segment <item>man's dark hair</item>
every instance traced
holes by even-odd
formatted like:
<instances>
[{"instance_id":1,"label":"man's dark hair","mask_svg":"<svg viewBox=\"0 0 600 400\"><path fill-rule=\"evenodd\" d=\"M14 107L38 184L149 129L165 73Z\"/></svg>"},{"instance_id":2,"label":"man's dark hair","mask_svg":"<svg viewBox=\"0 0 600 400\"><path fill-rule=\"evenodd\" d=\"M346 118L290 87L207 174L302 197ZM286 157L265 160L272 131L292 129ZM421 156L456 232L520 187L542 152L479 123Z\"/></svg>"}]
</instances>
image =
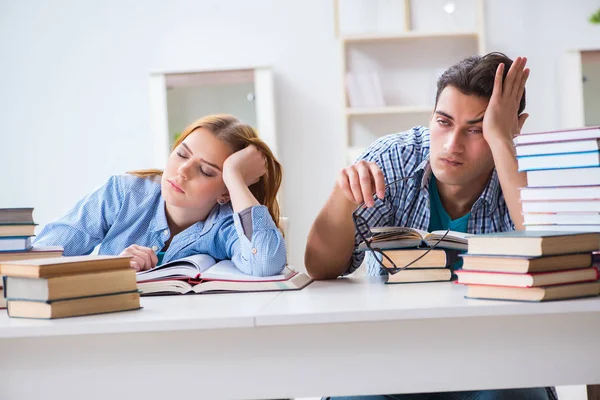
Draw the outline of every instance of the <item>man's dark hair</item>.
<instances>
[{"instance_id":1,"label":"man's dark hair","mask_svg":"<svg viewBox=\"0 0 600 400\"><path fill-rule=\"evenodd\" d=\"M441 93L447 86L452 86L464 94L469 95L474 95L482 98L491 99L496 71L499 64L504 63L504 67L503 78L505 79L513 61L504 54L498 52L495 52L482 56L475 55L467 58L452 66L441 75L437 82L437 90L435 102L436 107ZM525 90L520 102L518 113L520 115L526 107Z\"/></svg>"}]
</instances>

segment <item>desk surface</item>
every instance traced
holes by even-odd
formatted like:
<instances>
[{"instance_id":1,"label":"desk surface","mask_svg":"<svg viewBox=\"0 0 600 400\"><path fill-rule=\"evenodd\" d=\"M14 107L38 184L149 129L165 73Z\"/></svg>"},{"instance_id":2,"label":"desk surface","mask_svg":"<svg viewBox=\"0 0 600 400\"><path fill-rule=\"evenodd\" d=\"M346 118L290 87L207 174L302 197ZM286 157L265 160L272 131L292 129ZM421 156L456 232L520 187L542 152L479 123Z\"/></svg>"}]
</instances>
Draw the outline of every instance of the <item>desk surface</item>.
<instances>
[{"instance_id":1,"label":"desk surface","mask_svg":"<svg viewBox=\"0 0 600 400\"><path fill-rule=\"evenodd\" d=\"M9 318L6 314L0 315L0 338L138 332L198 330L211 329L248 328L259 326L293 326L309 324L366 322L467 317L534 315L600 311L600 298L584 299L543 303L530 303L470 300L464 298L465 287L448 282L398 285L384 285L379 277L369 278L344 278L336 280L315 282L300 291L206 295L142 297L142 310L54 320L32 320Z\"/></svg>"},{"instance_id":2,"label":"desk surface","mask_svg":"<svg viewBox=\"0 0 600 400\"><path fill-rule=\"evenodd\" d=\"M255 326L255 315L280 294L276 292L268 292L264 293L245 293L235 294L141 297L142 310L51 320L36 320L9 318L4 310L0 310L0 338L10 338L36 336L74 335L137 332L169 331L209 329L246 328Z\"/></svg>"},{"instance_id":3,"label":"desk surface","mask_svg":"<svg viewBox=\"0 0 600 400\"><path fill-rule=\"evenodd\" d=\"M256 322L258 326L293 325L307 324L387 321L391 320L520 315L589 312L600 311L600 297L593 298L541 303L534 303L476 300L463 298L466 292L465 286L447 282L384 285L378 277L369 278L351 278L316 282L299 292L283 292L257 315Z\"/></svg>"}]
</instances>

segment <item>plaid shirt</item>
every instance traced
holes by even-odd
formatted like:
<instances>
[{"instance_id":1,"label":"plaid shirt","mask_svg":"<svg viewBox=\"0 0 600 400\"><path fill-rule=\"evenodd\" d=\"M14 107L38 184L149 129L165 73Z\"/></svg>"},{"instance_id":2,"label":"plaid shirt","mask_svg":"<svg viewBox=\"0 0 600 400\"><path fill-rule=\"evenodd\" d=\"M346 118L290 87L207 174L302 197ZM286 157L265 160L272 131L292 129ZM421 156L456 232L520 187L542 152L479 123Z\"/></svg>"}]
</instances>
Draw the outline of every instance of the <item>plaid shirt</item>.
<instances>
[{"instance_id":1,"label":"plaid shirt","mask_svg":"<svg viewBox=\"0 0 600 400\"><path fill-rule=\"evenodd\" d=\"M383 200L376 198L374 207L361 209L359 213L367 222L369 227L382 226L405 226L427 231L430 223L429 182L431 171L429 160L430 146L430 134L428 128L419 126L407 131L382 137L373 143L358 160L376 163L381 169L385 177L386 184L404 177L413 177L413 179L398 182L387 187L385 196ZM467 233L480 234L514 230L514 226L502 193L496 170L495 169L486 187L472 207L467 229ZM365 252L354 251L352 262L346 274L352 273L361 265ZM379 275L384 273L369 253L367 260L367 271L369 275ZM360 242L360 236L355 232L355 249Z\"/></svg>"}]
</instances>

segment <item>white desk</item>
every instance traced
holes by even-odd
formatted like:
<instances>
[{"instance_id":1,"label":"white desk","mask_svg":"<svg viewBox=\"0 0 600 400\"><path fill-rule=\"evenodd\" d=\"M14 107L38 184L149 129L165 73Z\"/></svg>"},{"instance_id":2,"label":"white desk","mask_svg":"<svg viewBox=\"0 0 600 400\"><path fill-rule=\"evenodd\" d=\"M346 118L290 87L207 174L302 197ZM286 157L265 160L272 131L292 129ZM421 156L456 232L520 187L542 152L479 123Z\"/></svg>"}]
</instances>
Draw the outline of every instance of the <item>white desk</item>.
<instances>
[{"instance_id":1,"label":"white desk","mask_svg":"<svg viewBox=\"0 0 600 400\"><path fill-rule=\"evenodd\" d=\"M600 348L596 343L600 337L600 298L539 304L477 301L463 299L464 288L450 283L407 285L383 285L375 280L342 280L316 283L298 292L151 298L143 298L144 311L50 321L31 321L0 318L0 399L107 399L159 399L189 396L204 399L233 398L266 398L458 390L600 383Z\"/></svg>"}]
</instances>

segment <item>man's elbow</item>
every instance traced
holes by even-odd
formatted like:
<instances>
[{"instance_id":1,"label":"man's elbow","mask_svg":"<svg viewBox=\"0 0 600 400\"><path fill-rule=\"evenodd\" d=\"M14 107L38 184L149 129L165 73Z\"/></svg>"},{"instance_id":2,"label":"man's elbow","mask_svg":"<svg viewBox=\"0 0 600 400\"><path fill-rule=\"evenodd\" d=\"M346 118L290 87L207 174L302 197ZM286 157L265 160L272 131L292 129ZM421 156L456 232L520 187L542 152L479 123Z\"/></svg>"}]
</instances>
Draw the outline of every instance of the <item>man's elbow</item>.
<instances>
[{"instance_id":1,"label":"man's elbow","mask_svg":"<svg viewBox=\"0 0 600 400\"><path fill-rule=\"evenodd\" d=\"M322 260L312 254L307 247L305 254L305 265L307 273L315 280L326 280L335 279L339 277L343 272L340 268L336 268L336 266L331 265L331 260Z\"/></svg>"}]
</instances>

